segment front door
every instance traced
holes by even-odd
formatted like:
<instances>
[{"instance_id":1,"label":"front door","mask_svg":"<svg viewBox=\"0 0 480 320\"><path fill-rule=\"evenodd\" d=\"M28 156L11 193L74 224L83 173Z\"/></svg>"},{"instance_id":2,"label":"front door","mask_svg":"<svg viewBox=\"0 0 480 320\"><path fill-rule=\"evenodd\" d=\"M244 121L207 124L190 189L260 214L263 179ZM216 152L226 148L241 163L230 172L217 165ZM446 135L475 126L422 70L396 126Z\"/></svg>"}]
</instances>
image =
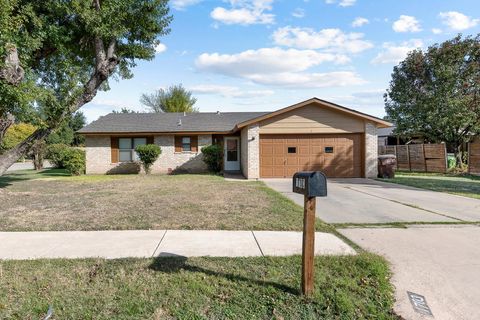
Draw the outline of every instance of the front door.
<instances>
[{"instance_id":1,"label":"front door","mask_svg":"<svg viewBox=\"0 0 480 320\"><path fill-rule=\"evenodd\" d=\"M239 171L240 167L239 138L237 137L224 137L224 171Z\"/></svg>"}]
</instances>

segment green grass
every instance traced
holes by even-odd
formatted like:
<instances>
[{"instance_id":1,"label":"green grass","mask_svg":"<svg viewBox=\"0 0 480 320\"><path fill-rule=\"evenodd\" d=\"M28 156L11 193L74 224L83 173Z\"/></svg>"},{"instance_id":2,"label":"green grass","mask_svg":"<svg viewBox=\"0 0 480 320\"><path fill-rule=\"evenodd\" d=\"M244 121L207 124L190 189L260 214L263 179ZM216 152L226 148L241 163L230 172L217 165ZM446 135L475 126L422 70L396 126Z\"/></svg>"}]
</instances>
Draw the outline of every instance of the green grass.
<instances>
[{"instance_id":1,"label":"green grass","mask_svg":"<svg viewBox=\"0 0 480 320\"><path fill-rule=\"evenodd\" d=\"M468 197L478 199L480 199L480 177L471 175L455 175L432 173L421 173L401 172L397 172L394 179L377 179L385 182L389 182L436 191L449 193Z\"/></svg>"},{"instance_id":2,"label":"green grass","mask_svg":"<svg viewBox=\"0 0 480 320\"><path fill-rule=\"evenodd\" d=\"M54 319L399 319L391 312L394 300L392 286L389 282L390 274L387 263L376 255L362 253L355 256L318 256L315 261L315 290L313 298L308 300L299 295L301 257L211 258L171 258L104 260L100 259L64 260L0 261L0 319L41 319L51 305L54 311Z\"/></svg>"},{"instance_id":3,"label":"green grass","mask_svg":"<svg viewBox=\"0 0 480 320\"><path fill-rule=\"evenodd\" d=\"M2 206L0 213L0 231L41 231L86 230L171 229L271 230L303 230L303 209L285 196L268 188L263 182L227 181L222 177L213 175L94 175L73 177L58 169L51 169L38 172L31 170L12 172L0 178L0 202ZM333 228L317 218L316 225L318 231L332 232Z\"/></svg>"}]
</instances>

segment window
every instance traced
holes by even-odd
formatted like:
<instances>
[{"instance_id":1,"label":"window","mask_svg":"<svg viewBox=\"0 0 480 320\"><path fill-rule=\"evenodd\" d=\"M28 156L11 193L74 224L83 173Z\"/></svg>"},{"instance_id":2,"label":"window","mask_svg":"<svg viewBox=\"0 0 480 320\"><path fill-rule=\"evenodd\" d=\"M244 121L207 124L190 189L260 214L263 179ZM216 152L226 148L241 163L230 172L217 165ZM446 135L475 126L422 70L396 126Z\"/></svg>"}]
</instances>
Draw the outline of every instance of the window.
<instances>
[{"instance_id":1,"label":"window","mask_svg":"<svg viewBox=\"0 0 480 320\"><path fill-rule=\"evenodd\" d=\"M325 147L325 153L333 153L334 151L334 147Z\"/></svg>"},{"instance_id":2,"label":"window","mask_svg":"<svg viewBox=\"0 0 480 320\"><path fill-rule=\"evenodd\" d=\"M122 162L137 161L139 160L138 156L135 151L135 148L140 145L144 145L148 143L146 138L119 138L119 161Z\"/></svg>"},{"instance_id":3,"label":"window","mask_svg":"<svg viewBox=\"0 0 480 320\"><path fill-rule=\"evenodd\" d=\"M296 147L288 147L287 153L288 152L290 154L295 154L296 152Z\"/></svg>"},{"instance_id":4,"label":"window","mask_svg":"<svg viewBox=\"0 0 480 320\"><path fill-rule=\"evenodd\" d=\"M189 137L182 137L182 151L186 152L190 152L191 150L191 138Z\"/></svg>"}]
</instances>

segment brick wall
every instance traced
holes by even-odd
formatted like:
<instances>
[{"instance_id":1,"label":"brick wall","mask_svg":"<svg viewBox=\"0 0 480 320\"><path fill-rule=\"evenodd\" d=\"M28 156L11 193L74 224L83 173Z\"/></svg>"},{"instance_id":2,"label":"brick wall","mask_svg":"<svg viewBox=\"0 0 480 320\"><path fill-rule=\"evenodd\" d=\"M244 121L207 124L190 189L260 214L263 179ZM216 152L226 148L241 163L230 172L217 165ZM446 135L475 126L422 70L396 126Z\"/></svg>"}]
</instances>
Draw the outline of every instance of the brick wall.
<instances>
[{"instance_id":1,"label":"brick wall","mask_svg":"<svg viewBox=\"0 0 480 320\"><path fill-rule=\"evenodd\" d=\"M377 166L378 158L378 147L377 128L375 124L370 122L366 122L365 125L365 174L367 178L373 178L377 177L378 170Z\"/></svg>"},{"instance_id":2,"label":"brick wall","mask_svg":"<svg viewBox=\"0 0 480 320\"><path fill-rule=\"evenodd\" d=\"M212 143L212 139L211 135L198 135L198 153L175 153L174 140L174 135L163 135L154 137L154 143L161 147L162 153L159 158L154 164L152 168L152 173L167 173L169 169L181 172L203 172L207 171L207 167L202 159L201 148ZM136 173L140 171L138 164L134 163L111 163L111 159L110 136L86 136L86 174L93 174L120 173Z\"/></svg>"},{"instance_id":3,"label":"brick wall","mask_svg":"<svg viewBox=\"0 0 480 320\"><path fill-rule=\"evenodd\" d=\"M242 129L241 134L241 166L242 174L248 179L259 179L259 125L255 124L249 126Z\"/></svg>"}]
</instances>

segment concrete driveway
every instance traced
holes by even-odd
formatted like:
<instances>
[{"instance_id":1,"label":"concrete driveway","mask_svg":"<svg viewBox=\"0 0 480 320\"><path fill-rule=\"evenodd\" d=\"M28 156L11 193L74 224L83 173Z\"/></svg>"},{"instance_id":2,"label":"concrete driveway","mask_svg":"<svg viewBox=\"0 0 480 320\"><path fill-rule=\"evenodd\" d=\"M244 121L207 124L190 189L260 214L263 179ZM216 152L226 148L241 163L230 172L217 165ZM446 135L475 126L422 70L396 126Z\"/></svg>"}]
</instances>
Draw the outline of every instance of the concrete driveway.
<instances>
[{"instance_id":1,"label":"concrete driveway","mask_svg":"<svg viewBox=\"0 0 480 320\"><path fill-rule=\"evenodd\" d=\"M341 233L365 249L383 255L391 263L393 274L392 280L396 291L395 311L405 319L426 319L459 320L469 319L474 320L480 319L480 226L450 225L425 226L410 226L406 229L396 228L366 228L340 229ZM418 294L424 297L433 316L426 316L414 309L407 292Z\"/></svg>"},{"instance_id":2,"label":"concrete driveway","mask_svg":"<svg viewBox=\"0 0 480 320\"><path fill-rule=\"evenodd\" d=\"M475 320L480 319L480 230L480 200L366 179L333 179L328 181L328 197L317 199L317 216L330 223L338 223L367 224L356 228L338 229L341 233L364 249L382 255L391 263L396 296L395 311L405 319L470 319ZM304 196L291 193L291 179L273 179L264 181L267 185L284 194L302 206ZM381 224L390 222L425 222L420 225L410 225L406 228L396 228L369 226L369 222ZM471 222L471 225L457 224L429 224L433 222Z\"/></svg>"},{"instance_id":3,"label":"concrete driveway","mask_svg":"<svg viewBox=\"0 0 480 320\"><path fill-rule=\"evenodd\" d=\"M421 189L367 179L330 179L328 183L328 197L317 199L317 217L329 223L380 223L403 222L447 222L480 221L480 200L473 199ZM263 181L271 188L282 193L303 207L303 195L292 193L292 179L264 179Z\"/></svg>"}]
</instances>

